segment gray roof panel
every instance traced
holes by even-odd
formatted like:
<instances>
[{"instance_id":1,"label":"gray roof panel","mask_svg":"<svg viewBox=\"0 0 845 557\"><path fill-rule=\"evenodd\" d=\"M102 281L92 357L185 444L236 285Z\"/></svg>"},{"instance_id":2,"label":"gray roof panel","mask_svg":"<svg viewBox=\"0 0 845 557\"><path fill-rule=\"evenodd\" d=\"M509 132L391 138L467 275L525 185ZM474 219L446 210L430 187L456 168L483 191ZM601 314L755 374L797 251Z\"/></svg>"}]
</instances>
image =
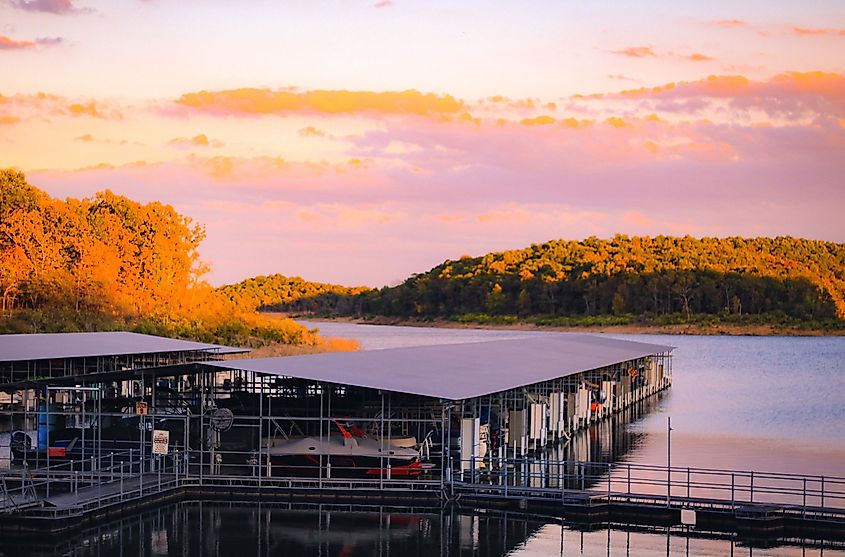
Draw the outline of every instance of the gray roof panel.
<instances>
[{"instance_id":1,"label":"gray roof panel","mask_svg":"<svg viewBox=\"0 0 845 557\"><path fill-rule=\"evenodd\" d=\"M128 332L85 332L77 333L9 334L0 336L0 362L109 356L195 351L207 351L216 354L234 354L248 352L247 348L243 349Z\"/></svg>"},{"instance_id":2,"label":"gray roof panel","mask_svg":"<svg viewBox=\"0 0 845 557\"><path fill-rule=\"evenodd\" d=\"M524 386L647 356L671 351L674 347L579 334L563 333L526 338L442 345L409 347L357 352L341 352L299 356L233 360L203 363L211 366L384 390L452 400L463 400Z\"/></svg>"}]
</instances>

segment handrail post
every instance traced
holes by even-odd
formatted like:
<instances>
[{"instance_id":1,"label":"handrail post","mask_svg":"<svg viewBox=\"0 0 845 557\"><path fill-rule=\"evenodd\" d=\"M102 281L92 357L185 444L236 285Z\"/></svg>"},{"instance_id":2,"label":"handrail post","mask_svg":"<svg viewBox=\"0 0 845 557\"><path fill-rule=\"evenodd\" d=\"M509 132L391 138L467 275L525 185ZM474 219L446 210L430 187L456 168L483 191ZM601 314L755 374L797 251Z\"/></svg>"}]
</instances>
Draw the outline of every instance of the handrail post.
<instances>
[{"instance_id":1,"label":"handrail post","mask_svg":"<svg viewBox=\"0 0 845 557\"><path fill-rule=\"evenodd\" d=\"M581 491L585 491L585 476L586 472L584 463L582 462L580 463L581 479Z\"/></svg>"},{"instance_id":2,"label":"handrail post","mask_svg":"<svg viewBox=\"0 0 845 557\"><path fill-rule=\"evenodd\" d=\"M805 476L803 479L803 490L802 513L802 518L804 518L806 513L807 490L807 479Z\"/></svg>"},{"instance_id":3,"label":"handrail post","mask_svg":"<svg viewBox=\"0 0 845 557\"><path fill-rule=\"evenodd\" d=\"M825 492L825 477L821 475L821 502L820 507L824 508Z\"/></svg>"},{"instance_id":4,"label":"handrail post","mask_svg":"<svg viewBox=\"0 0 845 557\"><path fill-rule=\"evenodd\" d=\"M754 491L754 473L753 469L750 473L750 502L753 503Z\"/></svg>"},{"instance_id":5,"label":"handrail post","mask_svg":"<svg viewBox=\"0 0 845 557\"><path fill-rule=\"evenodd\" d=\"M628 495L631 495L631 464L627 462L627 491Z\"/></svg>"},{"instance_id":6,"label":"handrail post","mask_svg":"<svg viewBox=\"0 0 845 557\"><path fill-rule=\"evenodd\" d=\"M731 504L733 508L735 505L735 473L731 471Z\"/></svg>"},{"instance_id":7,"label":"handrail post","mask_svg":"<svg viewBox=\"0 0 845 557\"><path fill-rule=\"evenodd\" d=\"M691 494L690 487L690 469L691 468L687 467L687 499L690 499Z\"/></svg>"}]
</instances>

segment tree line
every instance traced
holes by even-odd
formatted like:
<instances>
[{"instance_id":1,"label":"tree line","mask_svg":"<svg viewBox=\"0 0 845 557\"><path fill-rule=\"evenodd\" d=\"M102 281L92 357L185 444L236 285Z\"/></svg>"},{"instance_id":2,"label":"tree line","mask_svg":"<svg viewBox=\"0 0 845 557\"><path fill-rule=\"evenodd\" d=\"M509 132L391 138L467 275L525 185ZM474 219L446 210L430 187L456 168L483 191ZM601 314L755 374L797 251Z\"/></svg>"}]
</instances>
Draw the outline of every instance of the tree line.
<instances>
[{"instance_id":1,"label":"tree line","mask_svg":"<svg viewBox=\"0 0 845 557\"><path fill-rule=\"evenodd\" d=\"M686 322L716 317L724 321L809 323L838 326L845 317L845 245L790 237L756 238L631 237L619 234L610 239L587 238L581 241L556 240L519 249L447 261L426 272L414 275L398 286L352 293L322 293L313 289L306 300L262 298L263 305L295 311L304 309L323 314L392 316L402 318L440 318L479 321L501 318L525 319L552 324L602 323L618 323L635 321Z\"/></svg>"},{"instance_id":2,"label":"tree line","mask_svg":"<svg viewBox=\"0 0 845 557\"><path fill-rule=\"evenodd\" d=\"M302 313L323 313L329 306L332 312L347 314L361 313L363 298L359 296L371 290L367 287L348 287L339 285L306 281L299 277L289 277L279 274L267 276L259 276L247 279L239 283L220 287L219 292L238 306L271 311Z\"/></svg>"}]
</instances>

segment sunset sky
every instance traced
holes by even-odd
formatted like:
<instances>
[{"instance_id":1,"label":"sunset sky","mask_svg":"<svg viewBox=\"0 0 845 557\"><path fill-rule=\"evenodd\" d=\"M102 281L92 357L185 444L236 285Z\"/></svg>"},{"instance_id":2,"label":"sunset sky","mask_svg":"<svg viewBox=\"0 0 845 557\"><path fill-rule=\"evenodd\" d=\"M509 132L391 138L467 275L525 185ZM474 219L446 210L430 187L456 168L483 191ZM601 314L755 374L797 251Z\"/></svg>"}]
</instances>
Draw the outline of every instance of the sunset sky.
<instances>
[{"instance_id":1,"label":"sunset sky","mask_svg":"<svg viewBox=\"0 0 845 557\"><path fill-rule=\"evenodd\" d=\"M281 273L318 281L379 286L395 283L442 261L561 238L608 237L614 234L785 235L845 242L845 1L613 1L455 2L395 0L282 1L170 0L0 0L0 166L23 169L31 183L57 197L86 197L106 188L141 201L160 200L207 226L202 256L213 268L207 279L215 285L260 274Z\"/></svg>"}]
</instances>

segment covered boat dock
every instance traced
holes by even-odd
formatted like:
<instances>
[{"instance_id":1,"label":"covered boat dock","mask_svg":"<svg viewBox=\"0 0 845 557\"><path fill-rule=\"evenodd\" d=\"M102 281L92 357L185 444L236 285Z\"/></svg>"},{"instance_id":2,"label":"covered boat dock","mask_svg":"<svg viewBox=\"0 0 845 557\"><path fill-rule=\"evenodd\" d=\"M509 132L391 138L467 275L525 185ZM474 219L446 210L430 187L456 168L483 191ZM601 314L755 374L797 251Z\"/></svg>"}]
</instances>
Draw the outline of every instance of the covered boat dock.
<instances>
[{"instance_id":1,"label":"covered boat dock","mask_svg":"<svg viewBox=\"0 0 845 557\"><path fill-rule=\"evenodd\" d=\"M583 453L563 451L601 420L643 409L672 382L672 346L566 333L468 343L259 359L242 358L243 349L123 333L82 333L70 335L0 335L0 452L0 531L68 528L82 518L93 519L180 497L221 497L290 501L428 502L437 505L452 502L604 518L619 514L678 525L682 512L692 509L729 529L746 522L766 529L845 521L845 479L709 470L674 469L665 466L591 461Z\"/></svg>"}]
</instances>

